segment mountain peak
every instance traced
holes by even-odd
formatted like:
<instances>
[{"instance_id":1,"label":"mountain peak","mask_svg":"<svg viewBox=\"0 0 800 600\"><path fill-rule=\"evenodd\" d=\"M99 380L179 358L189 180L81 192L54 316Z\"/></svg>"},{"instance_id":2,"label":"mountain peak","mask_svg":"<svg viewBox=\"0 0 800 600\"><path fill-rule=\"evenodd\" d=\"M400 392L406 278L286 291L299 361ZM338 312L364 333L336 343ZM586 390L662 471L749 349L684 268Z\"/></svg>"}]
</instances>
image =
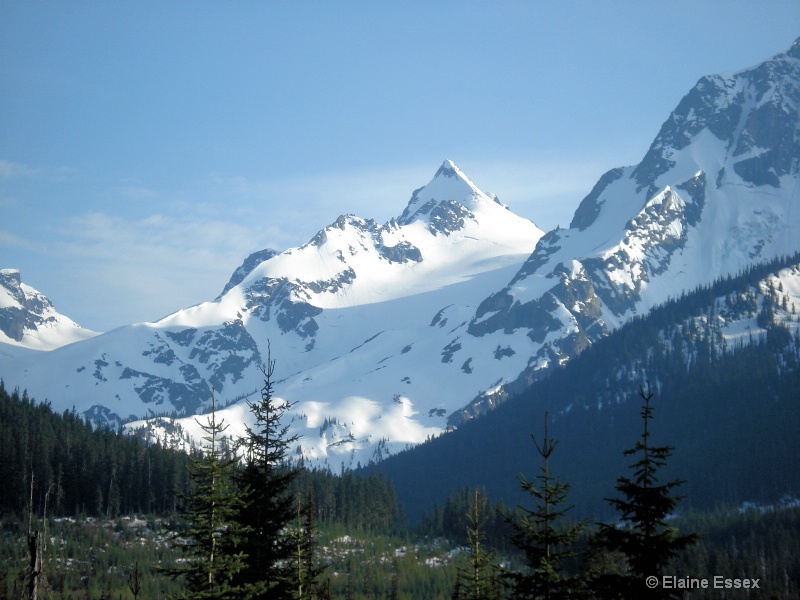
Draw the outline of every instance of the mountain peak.
<instances>
[{"instance_id":1,"label":"mountain peak","mask_svg":"<svg viewBox=\"0 0 800 600\"><path fill-rule=\"evenodd\" d=\"M0 269L0 344L8 344L40 350L49 350L96 335L95 333L81 328L70 319L57 312L49 298L22 282L19 269Z\"/></svg>"},{"instance_id":2,"label":"mountain peak","mask_svg":"<svg viewBox=\"0 0 800 600\"><path fill-rule=\"evenodd\" d=\"M448 177L459 177L466 178L456 164L452 160L446 159L433 177L436 178L441 176Z\"/></svg>"},{"instance_id":3,"label":"mountain peak","mask_svg":"<svg viewBox=\"0 0 800 600\"><path fill-rule=\"evenodd\" d=\"M452 160L448 159L444 161L435 174L431 183L437 180L448 181L452 184L456 182L465 186L474 193L481 196L486 196L469 178Z\"/></svg>"},{"instance_id":4,"label":"mountain peak","mask_svg":"<svg viewBox=\"0 0 800 600\"><path fill-rule=\"evenodd\" d=\"M398 220L399 225L408 225L415 221L427 221L429 230L435 234L440 233L447 234L462 227L465 218L474 219L473 209L484 202L495 202L475 186L453 161L445 160L429 183L414 192L407 206Z\"/></svg>"},{"instance_id":5,"label":"mountain peak","mask_svg":"<svg viewBox=\"0 0 800 600\"><path fill-rule=\"evenodd\" d=\"M20 276L20 271L17 269L0 269L0 287L3 287L9 290L12 290L19 287L21 281Z\"/></svg>"},{"instance_id":6,"label":"mountain peak","mask_svg":"<svg viewBox=\"0 0 800 600\"><path fill-rule=\"evenodd\" d=\"M663 186L661 180L676 176L674 169L682 157L687 164L692 155L700 159L704 155L716 155L714 166L699 164L688 168L713 173L718 187L726 183L737 185L781 187L781 177L798 173L796 157L800 151L800 145L795 134L800 106L800 38L789 50L751 68L736 72L702 77L682 100L664 124L643 160L633 171L638 190L646 189L648 195L652 195ZM728 164L720 170L719 156L723 157Z\"/></svg>"}]
</instances>

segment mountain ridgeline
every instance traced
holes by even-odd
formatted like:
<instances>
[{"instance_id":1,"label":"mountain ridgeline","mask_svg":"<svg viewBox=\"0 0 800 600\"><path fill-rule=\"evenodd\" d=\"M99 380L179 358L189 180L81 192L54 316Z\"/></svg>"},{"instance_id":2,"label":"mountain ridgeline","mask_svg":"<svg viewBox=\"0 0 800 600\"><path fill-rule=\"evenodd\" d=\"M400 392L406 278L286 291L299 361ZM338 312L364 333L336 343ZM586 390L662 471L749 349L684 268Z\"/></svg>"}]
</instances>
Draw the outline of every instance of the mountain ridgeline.
<instances>
[{"instance_id":1,"label":"mountain ridgeline","mask_svg":"<svg viewBox=\"0 0 800 600\"><path fill-rule=\"evenodd\" d=\"M623 450L636 435L639 416L637 389L650 385L655 392L653 440L675 446L667 474L688 480L683 490L688 498L680 508L705 510L751 502L768 504L800 495L800 467L796 460L800 447L796 432L800 430L800 324L799 303L787 291L800 289L800 254L752 267L738 277L728 277L673 300L633 320L597 342L579 356L481 418L470 421L452 432L371 466L366 472L380 472L395 483L399 501L416 520L442 502L452 490L484 485L488 495L511 506L525 499L509 472L533 476L538 468L531 435L540 432L545 412L550 413L550 431L559 444L550 467L572 486L570 497L578 516L606 519L614 518L603 498L611 497L616 476L625 469ZM725 334L726 323L739 323L736 335Z\"/></svg>"},{"instance_id":2,"label":"mountain ridgeline","mask_svg":"<svg viewBox=\"0 0 800 600\"><path fill-rule=\"evenodd\" d=\"M0 322L8 340L0 354L0 371L8 384L99 423L165 437L173 432L200 439L194 416L209 410L212 387L225 407L219 414L239 436L248 424L247 400L256 393L268 347L278 359L275 395L293 404L289 428L300 437L294 456L308 464L335 471L378 462L452 429L497 428L492 444L500 444L498 419L470 422L516 396L533 416L552 404L552 414L583 421L588 435L608 419L614 425L603 445L624 444L625 401L645 378L657 384L664 407L680 405L671 388L700 380L720 391L742 373L727 373L727 362L771 356L776 336L793 337L793 320L786 318L779 325L751 316L772 295L759 284L741 297L721 300L705 347L692 336L706 315L693 314L694 321L657 324L643 317L673 314L658 306L716 282L800 251L800 39L791 48L748 70L700 78L669 116L640 163L607 171L579 205L569 228L545 232L481 190L452 161L445 161L428 184L416 190L400 215L384 224L345 214L298 248L258 251L242 262L217 299L177 312L157 322L135 324L45 352L23 352L52 321L30 319L11 270L2 282L9 298L0 305ZM562 388L563 405L543 398L542 386L555 386L564 364L587 365L582 356L595 346L621 361L632 352L611 346L614 333L645 323L661 333L638 346L637 362L615 364L584 379L598 390ZM759 388L729 389L744 406L727 405L719 431L753 421L738 418L759 406L772 406ZM788 262L780 277L779 303L800 303L800 288ZM686 410L663 419L669 427L698 427ZM793 371L787 365L761 387L780 386ZM720 408L702 394L691 410ZM708 364L709 378L687 377ZM491 444L482 447L487 461L494 451Z\"/></svg>"}]
</instances>

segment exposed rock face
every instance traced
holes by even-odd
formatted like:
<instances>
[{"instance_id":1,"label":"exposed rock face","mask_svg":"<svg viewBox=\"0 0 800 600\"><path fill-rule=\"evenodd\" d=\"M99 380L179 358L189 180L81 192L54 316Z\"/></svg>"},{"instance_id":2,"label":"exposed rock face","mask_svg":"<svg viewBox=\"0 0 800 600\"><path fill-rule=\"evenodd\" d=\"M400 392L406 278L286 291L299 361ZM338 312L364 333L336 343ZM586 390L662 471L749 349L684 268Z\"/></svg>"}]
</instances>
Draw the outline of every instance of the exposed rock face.
<instances>
[{"instance_id":1,"label":"exposed rock face","mask_svg":"<svg viewBox=\"0 0 800 600\"><path fill-rule=\"evenodd\" d=\"M543 236L532 255L506 287L488 296L479 306L467 329L471 335L482 336L524 330L535 344L529 363L517 380L478 396L468 408L451 415L450 424L454 426L536 379L549 366L567 361L608 331L659 302L729 274L735 274L753 262L791 254L800 249L798 179L800 165L800 39L789 50L756 67L739 73L702 77L671 114L641 162L634 167L612 169L604 174L576 210L569 230L554 230Z\"/></svg>"},{"instance_id":2,"label":"exposed rock face","mask_svg":"<svg viewBox=\"0 0 800 600\"><path fill-rule=\"evenodd\" d=\"M192 415L208 409L213 388L220 405L240 406L261 388L260 368L269 353L280 361L282 377L277 394L298 403L295 421L316 430L318 417L329 425L302 443L306 457L324 461L339 455L348 464L378 452L381 456L442 430L448 413L497 376L492 366L458 341L481 295L512 275L534 248L543 231L479 190L450 160L444 163L429 184L414 192L402 216L384 223L345 214L317 233L307 244L278 253L266 249L252 254L236 269L218 299L176 313L156 323L137 324L107 333L81 349L16 369L35 380L35 373L56 373L66 386L58 390L26 385L33 392L73 403L88 417L114 424L137 417L189 417L187 431L192 430ZM510 345L493 345L486 353L513 375L522 359ZM432 353L437 364L452 366L463 378L434 396L440 377L430 371Z\"/></svg>"},{"instance_id":3,"label":"exposed rock face","mask_svg":"<svg viewBox=\"0 0 800 600\"><path fill-rule=\"evenodd\" d=\"M640 164L607 171L579 205L569 228L544 233L477 188L455 164L446 160L429 184L416 190L400 216L383 224L344 214L303 246L278 253L265 249L246 258L215 301L182 310L156 323L132 325L39 358L0 363L6 381L110 423L134 416L179 415L185 431L192 431L194 414L208 408L212 386L231 407L226 419L240 428L247 412L242 402L261 388L260 366L269 353L280 361L276 396L294 402L292 430L304 436L297 450L312 462L337 468L391 453L479 415L577 355L612 330L663 301L764 260L800 251L800 117L800 42L787 52L744 72L702 78L669 117ZM4 271L6 298L0 329L13 341L33 318L49 319L48 312L24 308L40 301L23 294L16 274Z\"/></svg>"},{"instance_id":4,"label":"exposed rock face","mask_svg":"<svg viewBox=\"0 0 800 600\"><path fill-rule=\"evenodd\" d=\"M244 261L241 266L236 269L232 275L229 281L224 288L218 299L225 295L231 289L240 283L257 267L262 263L273 257L279 253L271 249L264 249L250 254Z\"/></svg>"},{"instance_id":5,"label":"exposed rock face","mask_svg":"<svg viewBox=\"0 0 800 600\"><path fill-rule=\"evenodd\" d=\"M53 306L47 298L40 294L26 294L22 287L19 270L5 269L0 272L0 284L10 300L0 310L0 330L13 340L18 341L22 340L25 329L34 329L37 325L42 324L48 319L55 320L55 317L45 317L45 312L52 312Z\"/></svg>"},{"instance_id":6,"label":"exposed rock face","mask_svg":"<svg viewBox=\"0 0 800 600\"><path fill-rule=\"evenodd\" d=\"M71 320L58 312L49 298L22 282L19 270L13 269L1 269L0 274L0 341L34 349L48 350L97 335L95 333L81 328Z\"/></svg>"}]
</instances>

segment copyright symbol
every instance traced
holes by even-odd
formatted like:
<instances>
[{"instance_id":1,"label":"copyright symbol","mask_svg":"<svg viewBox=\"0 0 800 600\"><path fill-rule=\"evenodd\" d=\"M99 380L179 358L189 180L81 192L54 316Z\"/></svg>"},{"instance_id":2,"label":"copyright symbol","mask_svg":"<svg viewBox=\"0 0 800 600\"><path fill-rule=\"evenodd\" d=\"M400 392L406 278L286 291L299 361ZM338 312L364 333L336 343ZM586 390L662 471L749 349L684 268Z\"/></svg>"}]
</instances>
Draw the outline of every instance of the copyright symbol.
<instances>
[{"instance_id":1,"label":"copyright symbol","mask_svg":"<svg viewBox=\"0 0 800 600\"><path fill-rule=\"evenodd\" d=\"M650 576L646 578L646 586L651 589L657 588L659 583L658 577L654 576Z\"/></svg>"}]
</instances>

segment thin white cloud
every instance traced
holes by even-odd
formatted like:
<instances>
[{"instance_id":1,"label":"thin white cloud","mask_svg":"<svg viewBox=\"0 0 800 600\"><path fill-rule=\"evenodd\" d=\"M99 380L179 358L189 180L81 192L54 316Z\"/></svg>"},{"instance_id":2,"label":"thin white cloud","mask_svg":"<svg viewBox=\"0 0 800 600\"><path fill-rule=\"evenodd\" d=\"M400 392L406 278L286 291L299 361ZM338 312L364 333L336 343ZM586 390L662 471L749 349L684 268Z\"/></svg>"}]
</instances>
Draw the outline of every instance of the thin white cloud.
<instances>
[{"instance_id":1,"label":"thin white cloud","mask_svg":"<svg viewBox=\"0 0 800 600\"><path fill-rule=\"evenodd\" d=\"M34 175L36 173L36 169L16 162L0 159L0 179L9 179L17 177Z\"/></svg>"},{"instance_id":2,"label":"thin white cloud","mask_svg":"<svg viewBox=\"0 0 800 600\"><path fill-rule=\"evenodd\" d=\"M33 251L37 249L37 246L32 242L24 238L8 232L0 230L0 246L11 247L26 250Z\"/></svg>"},{"instance_id":3,"label":"thin white cloud","mask_svg":"<svg viewBox=\"0 0 800 600\"><path fill-rule=\"evenodd\" d=\"M401 214L415 189L428 183L440 164L428 164L335 173L310 173L307 177L278 180L262 180L237 177L215 180L218 186L251 205L261 203L270 214L277 216L287 232L303 230L308 237L344 212L383 222ZM461 160L453 159L481 190L494 194L515 213L527 218L545 229L568 225L577 206L589 192L598 179L610 166L593 159L541 159L493 161L480 158Z\"/></svg>"},{"instance_id":4,"label":"thin white cloud","mask_svg":"<svg viewBox=\"0 0 800 600\"><path fill-rule=\"evenodd\" d=\"M136 220L95 212L70 219L60 231L60 239L52 249L85 294L86 312L102 318L101 328L128 323L132 320L145 321L154 320L174 311L216 297L234 270L248 254L263 247L263 231L249 225L223 220L207 220L188 215L178 216L155 214Z\"/></svg>"},{"instance_id":5,"label":"thin white cloud","mask_svg":"<svg viewBox=\"0 0 800 600\"><path fill-rule=\"evenodd\" d=\"M252 211L251 217L276 224L273 247L280 249L305 243L320 229L333 221L341 214L350 213L382 223L401 214L414 190L428 183L439 167L439 163L397 166L336 173L310 173L302 178L266 179L239 177L217 178L212 182L220 195L237 199L239 211ZM568 226L578 205L609 166L592 159L538 159L486 160L480 157L461 160L451 157L477 186L487 193L494 194L515 213L529 219L544 230Z\"/></svg>"},{"instance_id":6,"label":"thin white cloud","mask_svg":"<svg viewBox=\"0 0 800 600\"><path fill-rule=\"evenodd\" d=\"M144 186L130 185L118 186L114 191L118 194L118 195L131 200L138 200L155 198L157 194L155 191Z\"/></svg>"},{"instance_id":7,"label":"thin white cloud","mask_svg":"<svg viewBox=\"0 0 800 600\"><path fill-rule=\"evenodd\" d=\"M259 204L271 214L279 216L285 229L290 232L298 225L300 230L310 231L309 226L315 231L325 226L341 214L352 214L382 222L401 214L414 189L427 183L440 165L434 165L368 169L329 173L321 172L310 172L302 177L275 179L248 178L240 176L215 179L217 186L252 206Z\"/></svg>"},{"instance_id":8,"label":"thin white cloud","mask_svg":"<svg viewBox=\"0 0 800 600\"><path fill-rule=\"evenodd\" d=\"M305 177L274 180L239 177L217 178L200 193L171 196L159 192L142 203L135 217L97 211L64 220L45 250L75 282L81 298L80 314L68 314L77 321L98 331L131 322L156 320L176 310L217 297L235 268L252 252L268 247L281 251L307 242L316 232L346 212L381 223L401 214L414 190L430 181L439 163L334 173L310 173ZM557 161L485 161L480 159L460 161L455 160L482 190L496 195L514 211L545 229L568 225L574 210L606 168L590 161L564 163ZM151 189L139 182L129 181L133 189ZM6 242L22 243L11 236Z\"/></svg>"}]
</instances>

